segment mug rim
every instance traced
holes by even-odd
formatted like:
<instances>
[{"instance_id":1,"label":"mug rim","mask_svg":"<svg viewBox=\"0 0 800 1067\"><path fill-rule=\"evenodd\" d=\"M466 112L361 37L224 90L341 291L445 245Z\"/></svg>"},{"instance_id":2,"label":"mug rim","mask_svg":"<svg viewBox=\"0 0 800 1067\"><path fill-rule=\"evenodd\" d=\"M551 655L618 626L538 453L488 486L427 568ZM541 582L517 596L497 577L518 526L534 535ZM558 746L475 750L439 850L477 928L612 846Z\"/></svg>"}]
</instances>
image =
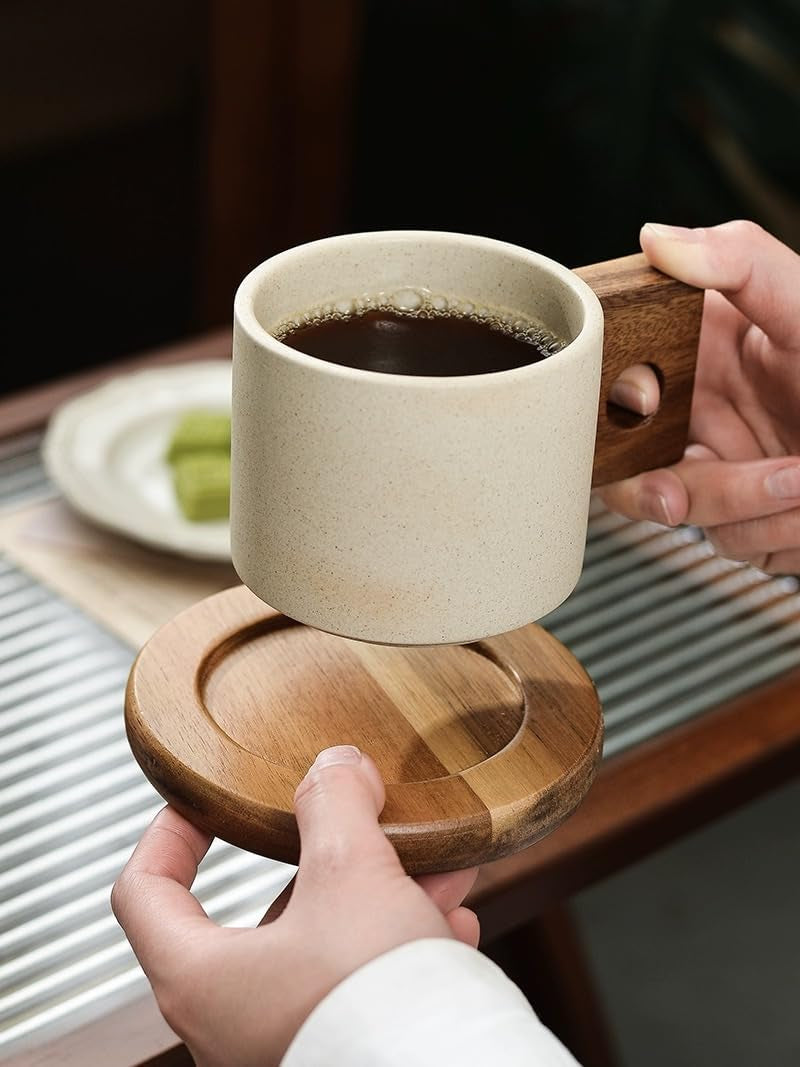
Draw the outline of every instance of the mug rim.
<instances>
[{"instance_id":1,"label":"mug rim","mask_svg":"<svg viewBox=\"0 0 800 1067\"><path fill-rule=\"evenodd\" d=\"M571 353L587 335L603 325L603 312L598 298L590 286L569 268L545 255L512 243L480 235L434 230L392 229L340 234L303 243L277 253L254 267L239 284L234 297L234 325L238 325L258 347L268 347L272 353L294 364L317 370L321 368L336 377L411 387L454 384L462 386L517 379L530 374L547 373L553 362ZM544 359L508 369L477 374L451 375L410 375L359 368L333 363L289 346L264 327L255 314L254 305L256 292L264 276L315 249L332 248L357 241L366 244L380 240L391 242L425 241L432 238L475 247L486 246L542 268L577 295L583 309L583 320L577 333L561 349Z\"/></svg>"}]
</instances>

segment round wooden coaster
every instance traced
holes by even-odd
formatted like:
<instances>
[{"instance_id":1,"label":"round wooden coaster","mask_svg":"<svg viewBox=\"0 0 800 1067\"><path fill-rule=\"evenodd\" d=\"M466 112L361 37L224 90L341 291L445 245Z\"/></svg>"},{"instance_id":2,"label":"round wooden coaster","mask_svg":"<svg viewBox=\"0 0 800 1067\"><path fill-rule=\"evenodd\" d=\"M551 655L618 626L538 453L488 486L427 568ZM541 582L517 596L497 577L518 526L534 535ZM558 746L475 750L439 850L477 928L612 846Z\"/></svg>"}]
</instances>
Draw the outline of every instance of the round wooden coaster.
<instances>
[{"instance_id":1,"label":"round wooden coaster","mask_svg":"<svg viewBox=\"0 0 800 1067\"><path fill-rule=\"evenodd\" d=\"M594 686L577 660L554 638L536 625L468 646L405 647L368 645L312 630L277 614L242 585L201 601L161 628L143 649L132 669L127 689L126 720L130 745L145 773L160 794L198 826L245 849L291 863L298 862L299 840L292 805L295 788L321 748L350 743L371 755L386 781L386 804L380 821L409 873L441 871L483 863L521 849L551 831L576 807L589 787L602 747L602 714Z\"/></svg>"}]
</instances>

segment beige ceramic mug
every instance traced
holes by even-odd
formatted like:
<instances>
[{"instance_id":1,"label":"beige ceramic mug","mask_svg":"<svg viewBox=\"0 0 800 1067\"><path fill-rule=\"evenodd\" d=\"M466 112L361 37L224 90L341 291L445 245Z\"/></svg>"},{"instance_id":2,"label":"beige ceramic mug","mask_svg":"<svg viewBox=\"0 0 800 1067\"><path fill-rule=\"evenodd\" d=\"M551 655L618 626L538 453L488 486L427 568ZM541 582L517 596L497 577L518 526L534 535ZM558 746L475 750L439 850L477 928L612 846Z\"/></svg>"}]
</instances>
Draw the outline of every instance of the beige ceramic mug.
<instances>
[{"instance_id":1,"label":"beige ceramic mug","mask_svg":"<svg viewBox=\"0 0 800 1067\"><path fill-rule=\"evenodd\" d=\"M532 251L486 238L435 232L396 231L334 237L288 250L261 264L242 282L235 299L231 524L233 561L240 578L263 600L294 619L326 631L371 642L399 644L464 643L517 628L552 611L574 588L582 566L592 472L603 342L603 312L594 291L570 270ZM458 377L423 377L388 374L340 366L297 352L272 336L277 326L306 310L378 290L388 292L414 286L534 317L568 343L548 359L508 371Z\"/></svg>"}]
</instances>

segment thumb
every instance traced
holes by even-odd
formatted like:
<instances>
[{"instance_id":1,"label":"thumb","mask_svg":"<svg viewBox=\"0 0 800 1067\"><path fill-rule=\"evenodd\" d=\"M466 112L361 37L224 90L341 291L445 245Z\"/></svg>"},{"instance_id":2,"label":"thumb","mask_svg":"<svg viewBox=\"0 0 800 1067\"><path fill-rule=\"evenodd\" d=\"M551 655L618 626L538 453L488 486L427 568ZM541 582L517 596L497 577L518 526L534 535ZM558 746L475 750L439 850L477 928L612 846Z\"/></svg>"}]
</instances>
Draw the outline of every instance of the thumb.
<instances>
[{"instance_id":1,"label":"thumb","mask_svg":"<svg viewBox=\"0 0 800 1067\"><path fill-rule=\"evenodd\" d=\"M754 223L747 221L733 221L715 227L693 228L647 223L640 232L641 246L649 262L664 272L690 285L719 291L752 322L759 326L775 345L789 347L800 342L800 286L796 283L800 269L800 257L788 247Z\"/></svg>"},{"instance_id":2,"label":"thumb","mask_svg":"<svg viewBox=\"0 0 800 1067\"><path fill-rule=\"evenodd\" d=\"M390 865L402 873L400 862L377 821L385 801L384 785L374 762L356 747L345 745L327 749L320 753L297 789L294 802L301 843L300 867L297 878L297 893L301 891L304 884L326 882L335 876L363 869L366 864Z\"/></svg>"}]
</instances>

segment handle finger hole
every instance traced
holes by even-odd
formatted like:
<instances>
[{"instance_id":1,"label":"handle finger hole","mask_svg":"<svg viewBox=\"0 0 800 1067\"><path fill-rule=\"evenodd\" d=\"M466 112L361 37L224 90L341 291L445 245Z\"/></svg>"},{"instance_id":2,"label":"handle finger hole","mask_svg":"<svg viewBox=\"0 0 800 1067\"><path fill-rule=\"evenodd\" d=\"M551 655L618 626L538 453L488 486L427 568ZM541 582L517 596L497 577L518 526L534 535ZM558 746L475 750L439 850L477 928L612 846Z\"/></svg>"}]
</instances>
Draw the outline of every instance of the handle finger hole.
<instances>
[{"instance_id":1,"label":"handle finger hole","mask_svg":"<svg viewBox=\"0 0 800 1067\"><path fill-rule=\"evenodd\" d=\"M634 429L650 421L657 413L663 396L664 376L659 367L652 363L639 363L626 368L609 387L606 404L606 418L614 425L624 429Z\"/></svg>"}]
</instances>

